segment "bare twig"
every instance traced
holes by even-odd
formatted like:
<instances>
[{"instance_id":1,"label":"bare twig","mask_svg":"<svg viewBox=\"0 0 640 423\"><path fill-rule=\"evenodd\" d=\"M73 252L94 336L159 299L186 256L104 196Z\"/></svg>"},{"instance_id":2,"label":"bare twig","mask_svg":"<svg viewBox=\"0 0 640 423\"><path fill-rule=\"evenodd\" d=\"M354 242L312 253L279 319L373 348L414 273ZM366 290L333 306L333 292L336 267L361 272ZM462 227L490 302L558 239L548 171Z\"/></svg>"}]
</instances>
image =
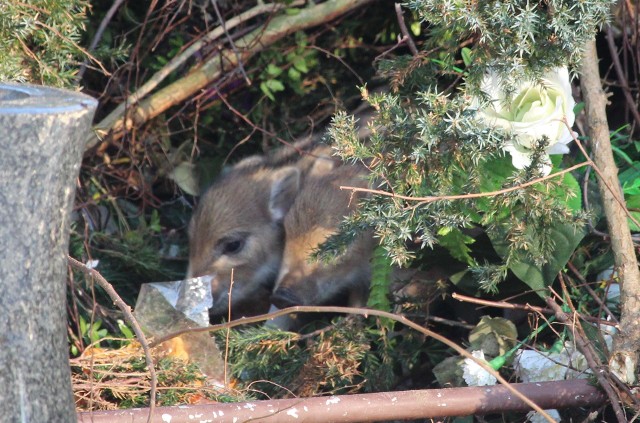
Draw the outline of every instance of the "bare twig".
<instances>
[{"instance_id":1,"label":"bare twig","mask_svg":"<svg viewBox=\"0 0 640 423\"><path fill-rule=\"evenodd\" d=\"M556 313L552 309L543 307L535 306L527 304L516 304L506 301L494 301L473 297L466 296L458 293L453 293L452 298L462 302L466 302L485 306L506 309L530 311L541 314L552 314ZM602 325L615 326L617 323L608 321L592 316L579 315L580 318L586 321Z\"/></svg>"},{"instance_id":2,"label":"bare twig","mask_svg":"<svg viewBox=\"0 0 640 423\"><path fill-rule=\"evenodd\" d=\"M401 42L406 42L411 53L416 57L419 53L419 52L409 32L404 19L400 3L395 3L395 9L397 17L401 32L403 35Z\"/></svg>"},{"instance_id":3,"label":"bare twig","mask_svg":"<svg viewBox=\"0 0 640 423\"><path fill-rule=\"evenodd\" d=\"M534 185L540 182L560 176L579 168L593 164L590 160L575 165L552 174L532 180L516 186L489 192L474 193L454 195L434 196L419 197L405 196L384 191L350 186L340 186L340 189L345 190L357 191L371 193L390 197L410 201L419 202L411 207L413 208L428 203L439 201L445 201L489 197L495 196L515 191L530 186Z\"/></svg>"},{"instance_id":4,"label":"bare twig","mask_svg":"<svg viewBox=\"0 0 640 423\"><path fill-rule=\"evenodd\" d=\"M437 201L446 201L488 197L500 195L515 191L564 174L585 166L589 166L594 169L600 178L599 180L611 194L611 198L617 202L621 207L623 213L640 228L640 224L629 211L626 207L625 203L618 190L614 190L613 186L603 178L603 173L590 157L574 133L572 133L573 138L586 159L586 161L579 163L568 168L515 186L499 190L487 192L452 195L417 197L405 196L381 190L377 190L350 186L339 186L343 190L350 190L353 192L366 192L414 202L418 203L413 205L408 209L413 209L425 204ZM562 121L568 126L566 119Z\"/></svg>"},{"instance_id":5,"label":"bare twig","mask_svg":"<svg viewBox=\"0 0 640 423\"><path fill-rule=\"evenodd\" d=\"M576 325L574 321L570 318L552 298L546 298L547 306L554 310L556 318L561 322L569 326L579 350L584 356L589 366L592 370L599 384L609 398L617 418L620 423L627 422L622 409L618 400L618 396L605 376L606 369L602 365L598 363L597 357L585 336L581 327Z\"/></svg>"},{"instance_id":6,"label":"bare twig","mask_svg":"<svg viewBox=\"0 0 640 423\"><path fill-rule=\"evenodd\" d=\"M152 96L142 100L140 95L133 96L125 103L121 105L94 127L94 133L87 136L86 149L92 148L98 141L97 137L103 137L109 133L115 140L122 137L127 131L159 115L169 108L186 100L219 78L223 72L237 67L239 59L244 62L271 44L296 31L312 27L334 19L373 0L331 0L300 9L297 15L278 16L270 20L266 26L259 28L235 41L241 56L237 57L231 50L221 50L219 54L196 66L183 78L162 88ZM227 24L228 29L230 26L231 19ZM170 70L166 67L163 72ZM127 107L131 108L126 114Z\"/></svg>"},{"instance_id":7,"label":"bare twig","mask_svg":"<svg viewBox=\"0 0 640 423\"><path fill-rule=\"evenodd\" d=\"M218 7L217 0L210 0L213 7L223 32L224 32L229 43L237 59L238 67L244 78L246 84L249 86L252 84L244 68L242 60L233 40L226 27L225 21L220 12Z\"/></svg>"},{"instance_id":8,"label":"bare twig","mask_svg":"<svg viewBox=\"0 0 640 423\"><path fill-rule=\"evenodd\" d=\"M107 26L121 5L125 0L115 0L111 6L102 20L92 40L90 45L87 50L90 52L93 52L100 41L105 30ZM85 59L82 64L78 73L77 77L77 81L81 80L86 70L88 61L89 60Z\"/></svg>"},{"instance_id":9,"label":"bare twig","mask_svg":"<svg viewBox=\"0 0 640 423\"><path fill-rule=\"evenodd\" d=\"M150 383L150 388L149 411L148 422L151 422L156 405L155 401L156 393L157 379L153 359L151 355L150 348L145 336L137 321L133 315L130 307L125 303L112 286L97 270L90 268L81 262L68 255L67 257L68 263L74 268L82 272L86 275L94 279L107 294L118 308L122 311L125 319L136 335L144 352L147 365L149 371Z\"/></svg>"},{"instance_id":10,"label":"bare twig","mask_svg":"<svg viewBox=\"0 0 640 423\"><path fill-rule=\"evenodd\" d=\"M580 274L579 270L569 261L567 264L567 266L575 276L579 279L582 284L581 286L587 291L594 301L596 301L601 309L606 312L608 316L611 320L617 324L618 320L616 317L606 305L605 303L596 293L589 285L584 276Z\"/></svg>"},{"instance_id":11,"label":"bare twig","mask_svg":"<svg viewBox=\"0 0 640 423\"><path fill-rule=\"evenodd\" d=\"M640 113L638 110L638 106L631 95L631 91L628 85L627 79L623 73L623 68L619 58L615 44L613 31L608 24L606 31L606 37L610 53L619 83L624 95L625 99L634 118L637 124L640 125Z\"/></svg>"}]
</instances>

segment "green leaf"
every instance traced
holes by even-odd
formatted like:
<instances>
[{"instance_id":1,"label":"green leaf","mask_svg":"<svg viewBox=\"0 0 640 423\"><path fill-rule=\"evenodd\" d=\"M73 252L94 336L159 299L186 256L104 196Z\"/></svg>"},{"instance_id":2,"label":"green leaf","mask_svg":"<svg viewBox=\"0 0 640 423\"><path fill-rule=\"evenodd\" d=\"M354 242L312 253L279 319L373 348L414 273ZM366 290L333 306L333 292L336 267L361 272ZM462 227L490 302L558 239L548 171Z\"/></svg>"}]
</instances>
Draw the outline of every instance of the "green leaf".
<instances>
[{"instance_id":1,"label":"green leaf","mask_svg":"<svg viewBox=\"0 0 640 423\"><path fill-rule=\"evenodd\" d=\"M270 79L270 80L265 81L266 86L268 87L271 92L277 92L284 91L285 88L282 82L278 80L274 79Z\"/></svg>"},{"instance_id":2,"label":"green leaf","mask_svg":"<svg viewBox=\"0 0 640 423\"><path fill-rule=\"evenodd\" d=\"M410 24L410 30L414 36L418 37L421 33L421 25L419 21L416 21Z\"/></svg>"},{"instance_id":3,"label":"green leaf","mask_svg":"<svg viewBox=\"0 0 640 423\"><path fill-rule=\"evenodd\" d=\"M162 227L160 221L160 217L159 213L157 209L154 209L152 212L148 228L155 233L159 233L162 231Z\"/></svg>"},{"instance_id":4,"label":"green leaf","mask_svg":"<svg viewBox=\"0 0 640 423\"><path fill-rule=\"evenodd\" d=\"M275 98L273 94L266 83L267 82L263 82L260 84L260 88L261 90L270 100L275 101Z\"/></svg>"},{"instance_id":5,"label":"green leaf","mask_svg":"<svg viewBox=\"0 0 640 423\"><path fill-rule=\"evenodd\" d=\"M472 350L480 350L484 351L486 355L494 357L503 355L513 348L517 341L517 330L513 322L504 318L499 317L491 318L493 317L484 316L472 331L469 336L469 340Z\"/></svg>"},{"instance_id":6,"label":"green leaf","mask_svg":"<svg viewBox=\"0 0 640 423\"><path fill-rule=\"evenodd\" d=\"M438 230L438 242L442 247L446 248L455 259L460 261L469 265L474 265L475 261L469 254L472 250L467 246L474 243L475 239L464 234L458 228L450 227L443 227Z\"/></svg>"},{"instance_id":7,"label":"green leaf","mask_svg":"<svg viewBox=\"0 0 640 423\"><path fill-rule=\"evenodd\" d=\"M285 10L285 14L290 16L294 16L299 14L300 13L300 9L298 8L288 8L286 9Z\"/></svg>"},{"instance_id":8,"label":"green leaf","mask_svg":"<svg viewBox=\"0 0 640 423\"><path fill-rule=\"evenodd\" d=\"M626 198L627 207L630 211L635 220L640 222L640 211L631 211L632 210L640 210L640 195L634 195ZM630 219L628 219L628 223L632 232L640 232L640 228Z\"/></svg>"},{"instance_id":9,"label":"green leaf","mask_svg":"<svg viewBox=\"0 0 640 423\"><path fill-rule=\"evenodd\" d=\"M613 152L624 161L628 164L632 166L635 164L628 154L618 147L612 145L611 147Z\"/></svg>"},{"instance_id":10,"label":"green leaf","mask_svg":"<svg viewBox=\"0 0 640 423\"><path fill-rule=\"evenodd\" d=\"M546 296L546 288L552 284L555 279L558 272L565 266L575 249L586 233L586 228L576 229L573 225L567 224L558 224L550 229L551 233L551 237L555 245L554 252L551 256L547 258L547 263L541 267L534 263L532 259L525 259L522 261L514 261L509 265L509 269L522 281L541 296ZM509 249L509 245L505 238L507 232L501 228L500 229L488 230L487 233L495 250L503 259L507 257Z\"/></svg>"},{"instance_id":11,"label":"green leaf","mask_svg":"<svg viewBox=\"0 0 640 423\"><path fill-rule=\"evenodd\" d=\"M119 329L123 336L127 339L134 339L135 336L133 332L122 320L118 319L117 322Z\"/></svg>"},{"instance_id":12,"label":"green leaf","mask_svg":"<svg viewBox=\"0 0 640 423\"><path fill-rule=\"evenodd\" d=\"M493 192L501 189L509 177L513 175L515 169L512 164L509 154L501 157L488 161L482 164L482 178L480 184L480 188L481 192ZM487 197L477 199L477 204L478 210L485 212L490 210L491 198ZM509 212L505 209L505 213ZM480 223L477 219L476 223Z\"/></svg>"},{"instance_id":13,"label":"green leaf","mask_svg":"<svg viewBox=\"0 0 640 423\"><path fill-rule=\"evenodd\" d=\"M292 63L296 70L297 70L302 73L307 73L309 70L305 57L300 55L294 57Z\"/></svg>"},{"instance_id":14,"label":"green leaf","mask_svg":"<svg viewBox=\"0 0 640 423\"><path fill-rule=\"evenodd\" d=\"M282 73L282 69L279 67L271 63L267 66L266 70L267 74L271 76L276 77L278 76Z\"/></svg>"},{"instance_id":15,"label":"green leaf","mask_svg":"<svg viewBox=\"0 0 640 423\"><path fill-rule=\"evenodd\" d=\"M555 194L559 196L560 198L564 197L567 205L574 212L578 211L582 209L582 193L579 182L576 179L571 173L565 173L563 179L563 184L556 190ZM571 195L567 194L571 193Z\"/></svg>"},{"instance_id":16,"label":"green leaf","mask_svg":"<svg viewBox=\"0 0 640 423\"><path fill-rule=\"evenodd\" d=\"M383 247L377 245L371 263L372 272L370 294L369 298L366 305L371 308L388 312L391 311L391 305L388 296L392 270L391 261Z\"/></svg>"},{"instance_id":17,"label":"green leaf","mask_svg":"<svg viewBox=\"0 0 640 423\"><path fill-rule=\"evenodd\" d=\"M288 75L291 80L296 82L300 81L301 77L301 73L296 69L293 67L292 67L288 69Z\"/></svg>"},{"instance_id":18,"label":"green leaf","mask_svg":"<svg viewBox=\"0 0 640 423\"><path fill-rule=\"evenodd\" d=\"M625 196L629 195L630 196L640 195L640 178L636 179L634 179L630 181L626 181L623 185L623 192Z\"/></svg>"},{"instance_id":19,"label":"green leaf","mask_svg":"<svg viewBox=\"0 0 640 423\"><path fill-rule=\"evenodd\" d=\"M469 67L472 63L472 51L469 47L465 47L461 49L461 55L464 63L466 67Z\"/></svg>"},{"instance_id":20,"label":"green leaf","mask_svg":"<svg viewBox=\"0 0 640 423\"><path fill-rule=\"evenodd\" d=\"M623 190L625 186L633 186L640 178L640 169L636 168L634 164L634 167L631 167L625 170L618 175L618 178L621 184L623 184ZM626 192L625 190L625 194L634 194L631 192Z\"/></svg>"},{"instance_id":21,"label":"green leaf","mask_svg":"<svg viewBox=\"0 0 640 423\"><path fill-rule=\"evenodd\" d=\"M199 183L196 174L196 167L194 164L185 161L177 165L167 176L172 180L185 192L190 195L195 196L199 194Z\"/></svg>"}]
</instances>

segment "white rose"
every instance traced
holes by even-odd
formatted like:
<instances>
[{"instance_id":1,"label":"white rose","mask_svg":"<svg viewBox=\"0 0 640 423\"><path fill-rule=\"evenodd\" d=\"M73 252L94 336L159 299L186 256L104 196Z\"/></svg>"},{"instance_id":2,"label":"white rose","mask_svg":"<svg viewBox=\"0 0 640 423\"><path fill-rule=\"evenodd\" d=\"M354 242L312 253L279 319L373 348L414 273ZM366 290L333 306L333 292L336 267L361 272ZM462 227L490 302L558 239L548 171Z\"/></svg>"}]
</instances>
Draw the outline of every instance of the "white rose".
<instances>
[{"instance_id":1,"label":"white rose","mask_svg":"<svg viewBox=\"0 0 640 423\"><path fill-rule=\"evenodd\" d=\"M542 78L542 83L527 81L522 83L511 99L505 96L498 77L493 71L486 75L481 88L491 99L491 105L479 111L479 117L490 126L502 128L515 135L515 139L503 147L511 154L514 167L522 169L531 165L533 147L536 141L546 137L550 141L545 150L547 155L542 161L542 172L546 175L551 171L551 165L548 154L565 154L569 152L567 145L573 139L571 130L563 123L564 118L571 127L576 119L573 110L575 103L571 93L571 88L567 67L552 70Z\"/></svg>"}]
</instances>

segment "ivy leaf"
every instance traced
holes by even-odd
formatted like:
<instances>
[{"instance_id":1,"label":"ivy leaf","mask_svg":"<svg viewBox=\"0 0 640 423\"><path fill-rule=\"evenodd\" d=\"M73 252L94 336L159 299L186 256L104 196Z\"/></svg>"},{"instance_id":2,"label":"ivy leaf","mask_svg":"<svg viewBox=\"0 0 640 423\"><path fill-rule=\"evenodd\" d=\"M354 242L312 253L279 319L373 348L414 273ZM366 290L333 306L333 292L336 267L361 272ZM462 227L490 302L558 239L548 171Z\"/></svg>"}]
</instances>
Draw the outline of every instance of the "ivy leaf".
<instances>
[{"instance_id":1,"label":"ivy leaf","mask_svg":"<svg viewBox=\"0 0 640 423\"><path fill-rule=\"evenodd\" d=\"M270 79L270 80L265 81L266 86L268 87L271 92L277 92L284 91L285 88L282 82L278 80L274 79Z\"/></svg>"},{"instance_id":2,"label":"ivy leaf","mask_svg":"<svg viewBox=\"0 0 640 423\"><path fill-rule=\"evenodd\" d=\"M297 70L302 73L306 73L310 70L309 69L307 65L306 60L303 56L295 56L293 59L292 63L296 70Z\"/></svg>"},{"instance_id":3,"label":"ivy leaf","mask_svg":"<svg viewBox=\"0 0 640 423\"><path fill-rule=\"evenodd\" d=\"M266 70L267 74L271 76L276 77L278 76L282 73L282 69L279 67L271 63L267 66Z\"/></svg>"},{"instance_id":4,"label":"ivy leaf","mask_svg":"<svg viewBox=\"0 0 640 423\"><path fill-rule=\"evenodd\" d=\"M640 210L640 195L632 195L634 196L629 196L625 198L627 207L630 210ZM632 232L640 232L640 228L630 219L628 219L628 223ZM638 221L640 221L640 212L636 211L631 211L631 215Z\"/></svg>"},{"instance_id":5,"label":"ivy leaf","mask_svg":"<svg viewBox=\"0 0 640 423\"><path fill-rule=\"evenodd\" d=\"M548 259L547 263L541 267L535 264L532 259L524 259L521 261L512 261L508 267L518 278L541 296L545 296L546 288L552 284L558 272L565 266L575 249L586 233L585 228L577 229L572 224L558 224L549 229L551 233L551 238L554 243L554 253ZM499 228L486 231L496 252L504 259L508 256L509 245L506 239L506 230Z\"/></svg>"},{"instance_id":6,"label":"ivy leaf","mask_svg":"<svg viewBox=\"0 0 640 423\"><path fill-rule=\"evenodd\" d=\"M296 69L293 67L292 67L288 69L288 74L289 78L293 81L300 81L301 77L301 73Z\"/></svg>"},{"instance_id":7,"label":"ivy leaf","mask_svg":"<svg viewBox=\"0 0 640 423\"><path fill-rule=\"evenodd\" d=\"M517 339L517 330L514 323L504 318L499 317L491 318L493 317L484 316L472 331L469 336L470 345L472 350L482 350L487 355L494 357L503 355L515 346Z\"/></svg>"},{"instance_id":8,"label":"ivy leaf","mask_svg":"<svg viewBox=\"0 0 640 423\"><path fill-rule=\"evenodd\" d=\"M438 230L438 242L440 245L448 250L453 258L469 265L474 265L475 261L469 254L472 250L467 246L474 243L475 239L462 233L459 228L449 227L443 227Z\"/></svg>"},{"instance_id":9,"label":"ivy leaf","mask_svg":"<svg viewBox=\"0 0 640 423\"><path fill-rule=\"evenodd\" d=\"M275 101L275 98L273 94L266 83L267 82L263 82L260 84L260 88L261 90L270 100Z\"/></svg>"}]
</instances>

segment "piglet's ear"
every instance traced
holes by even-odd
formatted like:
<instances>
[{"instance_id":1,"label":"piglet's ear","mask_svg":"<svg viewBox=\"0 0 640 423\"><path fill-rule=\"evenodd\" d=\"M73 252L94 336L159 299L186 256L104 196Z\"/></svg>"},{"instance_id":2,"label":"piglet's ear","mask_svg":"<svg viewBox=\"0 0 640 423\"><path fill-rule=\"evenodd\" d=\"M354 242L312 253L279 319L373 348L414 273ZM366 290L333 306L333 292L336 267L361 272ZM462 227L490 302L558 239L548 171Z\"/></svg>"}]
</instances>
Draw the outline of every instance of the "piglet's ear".
<instances>
[{"instance_id":1,"label":"piglet's ear","mask_svg":"<svg viewBox=\"0 0 640 423\"><path fill-rule=\"evenodd\" d=\"M300 187L300 172L296 167L288 166L280 169L274 173L272 181L269 205L269 210L271 214L273 221L281 222L294 201Z\"/></svg>"}]
</instances>

